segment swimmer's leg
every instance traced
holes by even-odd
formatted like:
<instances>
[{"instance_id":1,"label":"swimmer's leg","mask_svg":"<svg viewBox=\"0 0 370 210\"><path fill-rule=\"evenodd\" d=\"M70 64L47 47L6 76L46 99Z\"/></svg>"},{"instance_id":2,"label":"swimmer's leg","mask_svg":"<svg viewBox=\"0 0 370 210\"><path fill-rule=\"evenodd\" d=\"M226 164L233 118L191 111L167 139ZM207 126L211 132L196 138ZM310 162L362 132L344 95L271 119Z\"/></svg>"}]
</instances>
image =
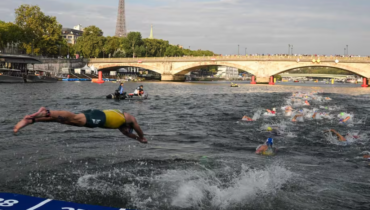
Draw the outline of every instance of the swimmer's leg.
<instances>
[{"instance_id":1,"label":"swimmer's leg","mask_svg":"<svg viewBox=\"0 0 370 210\"><path fill-rule=\"evenodd\" d=\"M86 118L84 114L76 114L66 111L50 111L43 107L42 106L39 111L31 115L29 115L25 116L20 122L17 123L13 130L15 134L17 132L24 127L28 126L30 124L37 122L57 122L63 124L71 125L76 126L84 126L86 123Z\"/></svg>"}]
</instances>

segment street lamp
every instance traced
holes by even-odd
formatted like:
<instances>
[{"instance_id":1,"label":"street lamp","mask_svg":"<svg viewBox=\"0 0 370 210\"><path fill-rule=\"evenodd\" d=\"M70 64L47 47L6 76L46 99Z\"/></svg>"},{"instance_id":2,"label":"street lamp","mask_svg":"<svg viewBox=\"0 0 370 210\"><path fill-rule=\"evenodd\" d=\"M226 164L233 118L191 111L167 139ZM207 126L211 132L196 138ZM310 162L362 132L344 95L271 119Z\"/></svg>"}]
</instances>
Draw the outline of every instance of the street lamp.
<instances>
[{"instance_id":1,"label":"street lamp","mask_svg":"<svg viewBox=\"0 0 370 210\"><path fill-rule=\"evenodd\" d=\"M247 55L247 48L245 48L245 55Z\"/></svg>"},{"instance_id":2,"label":"street lamp","mask_svg":"<svg viewBox=\"0 0 370 210\"><path fill-rule=\"evenodd\" d=\"M349 54L349 49L348 45L346 45L347 49L347 57Z\"/></svg>"},{"instance_id":3,"label":"street lamp","mask_svg":"<svg viewBox=\"0 0 370 210\"><path fill-rule=\"evenodd\" d=\"M291 53L293 56L293 45L291 45Z\"/></svg>"}]
</instances>

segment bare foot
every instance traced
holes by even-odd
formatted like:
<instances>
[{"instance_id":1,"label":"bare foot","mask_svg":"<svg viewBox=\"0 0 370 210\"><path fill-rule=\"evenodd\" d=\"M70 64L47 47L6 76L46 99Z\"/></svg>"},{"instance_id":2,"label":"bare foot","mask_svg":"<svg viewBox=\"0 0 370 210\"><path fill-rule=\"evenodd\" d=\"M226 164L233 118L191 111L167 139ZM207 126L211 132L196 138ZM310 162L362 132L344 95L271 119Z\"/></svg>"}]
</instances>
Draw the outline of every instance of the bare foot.
<instances>
[{"instance_id":1,"label":"bare foot","mask_svg":"<svg viewBox=\"0 0 370 210\"><path fill-rule=\"evenodd\" d=\"M24 118L15 125L14 130L13 128L14 133L17 133L21 128L25 127L30 124L32 124L32 120L33 118L29 116L25 116Z\"/></svg>"},{"instance_id":2,"label":"bare foot","mask_svg":"<svg viewBox=\"0 0 370 210\"><path fill-rule=\"evenodd\" d=\"M45 107L41 107L38 112L35 113L31 115L29 115L29 117L34 118L45 117L47 114L47 109Z\"/></svg>"}]
</instances>

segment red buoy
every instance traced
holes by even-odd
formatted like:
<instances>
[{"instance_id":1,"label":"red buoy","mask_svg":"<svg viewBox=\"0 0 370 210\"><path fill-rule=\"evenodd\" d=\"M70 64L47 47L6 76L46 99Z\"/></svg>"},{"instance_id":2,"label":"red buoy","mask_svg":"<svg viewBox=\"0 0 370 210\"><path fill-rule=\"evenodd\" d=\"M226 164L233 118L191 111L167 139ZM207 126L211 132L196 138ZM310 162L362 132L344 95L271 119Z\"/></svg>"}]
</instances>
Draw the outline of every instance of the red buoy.
<instances>
[{"instance_id":1,"label":"red buoy","mask_svg":"<svg viewBox=\"0 0 370 210\"><path fill-rule=\"evenodd\" d=\"M275 85L274 81L274 77L272 75L270 78L269 85Z\"/></svg>"},{"instance_id":2,"label":"red buoy","mask_svg":"<svg viewBox=\"0 0 370 210\"><path fill-rule=\"evenodd\" d=\"M256 84L255 77L256 76L252 76L251 80L251 84Z\"/></svg>"},{"instance_id":3,"label":"red buoy","mask_svg":"<svg viewBox=\"0 0 370 210\"><path fill-rule=\"evenodd\" d=\"M363 82L362 87L368 87L367 82L367 78L363 78Z\"/></svg>"},{"instance_id":4,"label":"red buoy","mask_svg":"<svg viewBox=\"0 0 370 210\"><path fill-rule=\"evenodd\" d=\"M92 83L96 83L101 84L105 82L102 78L102 71L99 71L98 74L98 79L94 79L93 78Z\"/></svg>"}]
</instances>

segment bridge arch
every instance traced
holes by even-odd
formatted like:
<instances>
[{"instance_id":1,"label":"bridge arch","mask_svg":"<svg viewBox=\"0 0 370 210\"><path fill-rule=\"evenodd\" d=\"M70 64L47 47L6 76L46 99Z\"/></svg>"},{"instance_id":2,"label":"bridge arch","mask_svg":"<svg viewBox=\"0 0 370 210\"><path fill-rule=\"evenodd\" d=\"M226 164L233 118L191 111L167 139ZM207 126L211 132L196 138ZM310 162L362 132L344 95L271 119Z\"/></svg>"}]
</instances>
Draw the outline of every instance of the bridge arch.
<instances>
[{"instance_id":1,"label":"bridge arch","mask_svg":"<svg viewBox=\"0 0 370 210\"><path fill-rule=\"evenodd\" d=\"M238 64L237 63L225 62L219 61L215 61L213 62L199 62L193 63L179 67L172 70L172 74L175 75L184 75L192 71L194 71L201 67L216 66L225 66L232 67L243 70L249 73L255 75L257 71L247 66Z\"/></svg>"},{"instance_id":2,"label":"bridge arch","mask_svg":"<svg viewBox=\"0 0 370 210\"><path fill-rule=\"evenodd\" d=\"M97 71L102 71L107 70L112 68L134 67L144 68L145 69L156 72L157 73L162 74L162 72L160 70L156 69L152 66L151 65L147 65L139 63L105 63L103 64L98 64L93 66L99 70Z\"/></svg>"},{"instance_id":3,"label":"bridge arch","mask_svg":"<svg viewBox=\"0 0 370 210\"><path fill-rule=\"evenodd\" d=\"M355 67L344 64L315 64L309 63L305 64L301 63L298 63L293 65L279 68L270 72L272 77L273 76L276 75L293 70L299 68L318 67L328 67L342 70L347 71L365 78L367 78L369 77L369 73L362 70L363 69L355 68Z\"/></svg>"}]
</instances>

